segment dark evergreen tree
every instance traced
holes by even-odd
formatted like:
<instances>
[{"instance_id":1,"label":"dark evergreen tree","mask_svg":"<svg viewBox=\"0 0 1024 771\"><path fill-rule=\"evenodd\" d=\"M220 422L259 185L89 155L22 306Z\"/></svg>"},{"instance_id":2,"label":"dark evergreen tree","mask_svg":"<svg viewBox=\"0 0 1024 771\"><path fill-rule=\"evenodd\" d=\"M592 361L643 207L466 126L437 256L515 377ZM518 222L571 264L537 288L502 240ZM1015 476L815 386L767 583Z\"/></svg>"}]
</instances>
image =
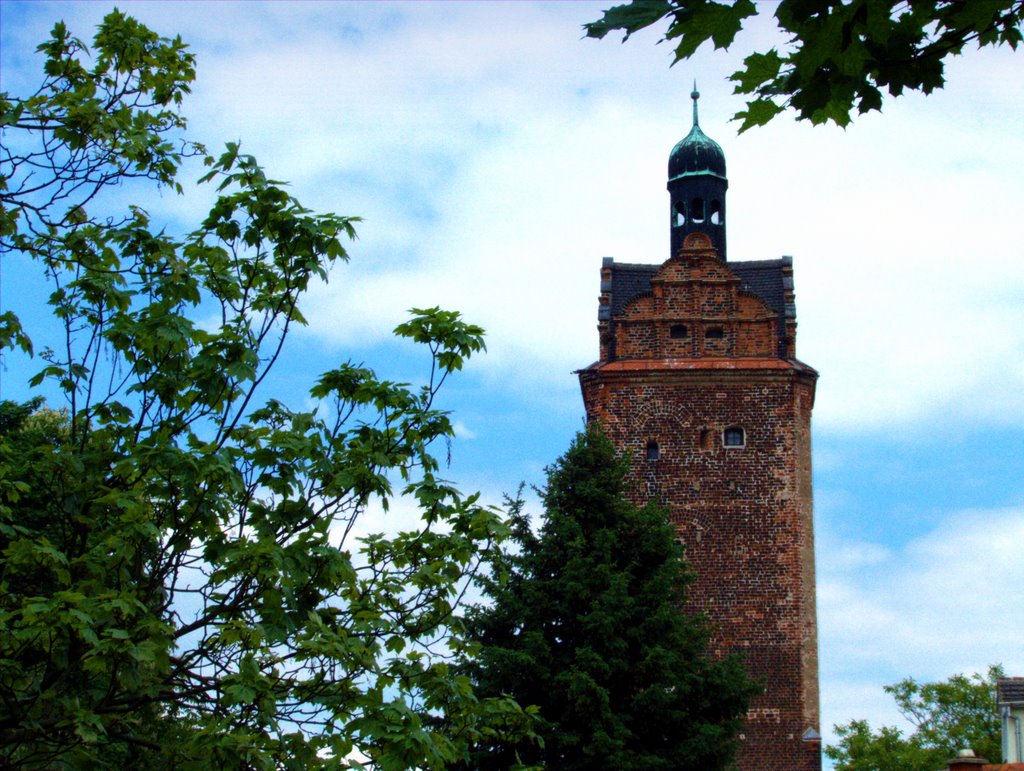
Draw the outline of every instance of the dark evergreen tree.
<instances>
[{"instance_id":1,"label":"dark evergreen tree","mask_svg":"<svg viewBox=\"0 0 1024 771\"><path fill-rule=\"evenodd\" d=\"M655 506L635 507L623 494L628 464L603 434L593 428L577 436L567 453L550 468L543 498L546 513L539 534L532 533L519 501L513 503L518 551L506 554L503 569L481 581L490 603L477 606L467 620L470 636L480 644L479 657L466 665L481 695L511 694L520 704L540 706L543 744L517 747L497 742L477 747L472 768L508 768L518 761L560 769L672 770L728 768L735 750L736 736L751 697L757 690L736 658L714 659L708 654L709 628L705 618L683 613L686 589L693 579L665 511Z\"/></svg>"}]
</instances>

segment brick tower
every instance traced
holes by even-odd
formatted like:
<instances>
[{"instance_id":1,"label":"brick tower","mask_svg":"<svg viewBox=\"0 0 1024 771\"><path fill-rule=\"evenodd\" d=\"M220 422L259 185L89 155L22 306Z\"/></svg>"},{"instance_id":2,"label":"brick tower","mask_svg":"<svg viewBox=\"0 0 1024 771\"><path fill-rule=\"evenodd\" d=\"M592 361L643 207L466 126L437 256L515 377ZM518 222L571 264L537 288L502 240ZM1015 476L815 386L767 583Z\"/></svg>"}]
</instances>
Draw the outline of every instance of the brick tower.
<instances>
[{"instance_id":1,"label":"brick tower","mask_svg":"<svg viewBox=\"0 0 1024 771\"><path fill-rule=\"evenodd\" d=\"M632 453L632 493L638 503L656 499L669 509L698 578L691 588L690 610L705 612L715 624L714 653L738 652L745 657L751 674L765 682L765 693L751 703L736 762L740 771L819 771L820 760L810 424L817 372L795 358L796 323L791 258L730 263L726 258L725 217L726 172L723 150L699 128L695 89L693 129L670 154L671 255L662 265L623 264L604 258L599 309L600 360L578 373L588 419L600 421L615 445Z\"/></svg>"}]
</instances>

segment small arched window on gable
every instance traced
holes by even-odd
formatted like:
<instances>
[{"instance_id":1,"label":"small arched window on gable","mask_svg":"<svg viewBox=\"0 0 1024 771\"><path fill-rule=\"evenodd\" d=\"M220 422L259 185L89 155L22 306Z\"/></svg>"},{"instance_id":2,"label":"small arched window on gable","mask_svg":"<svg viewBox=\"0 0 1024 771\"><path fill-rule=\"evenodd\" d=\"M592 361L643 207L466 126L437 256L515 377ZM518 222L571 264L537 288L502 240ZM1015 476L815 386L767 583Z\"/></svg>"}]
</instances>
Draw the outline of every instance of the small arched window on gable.
<instances>
[{"instance_id":1,"label":"small arched window on gable","mask_svg":"<svg viewBox=\"0 0 1024 771\"><path fill-rule=\"evenodd\" d=\"M658 442L655 440L649 440L646 445L646 460L651 461L657 461L660 457L660 450Z\"/></svg>"},{"instance_id":2,"label":"small arched window on gable","mask_svg":"<svg viewBox=\"0 0 1024 771\"><path fill-rule=\"evenodd\" d=\"M670 327L670 339L684 339L689 337L689 330L685 324L672 324Z\"/></svg>"},{"instance_id":3,"label":"small arched window on gable","mask_svg":"<svg viewBox=\"0 0 1024 771\"><path fill-rule=\"evenodd\" d=\"M724 447L739 448L745 447L745 432L743 428L735 426L726 428L723 432L723 443Z\"/></svg>"}]
</instances>

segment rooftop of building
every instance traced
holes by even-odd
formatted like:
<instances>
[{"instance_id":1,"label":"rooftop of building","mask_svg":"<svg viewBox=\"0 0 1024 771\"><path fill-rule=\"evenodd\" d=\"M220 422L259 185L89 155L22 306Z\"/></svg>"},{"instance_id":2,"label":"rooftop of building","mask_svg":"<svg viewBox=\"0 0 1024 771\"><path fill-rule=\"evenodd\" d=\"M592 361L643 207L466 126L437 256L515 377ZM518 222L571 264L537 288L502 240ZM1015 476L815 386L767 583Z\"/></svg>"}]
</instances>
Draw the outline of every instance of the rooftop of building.
<instances>
[{"instance_id":1,"label":"rooftop of building","mask_svg":"<svg viewBox=\"0 0 1024 771\"><path fill-rule=\"evenodd\" d=\"M1024 707L1024 677L1005 677L997 679L997 701L1000 706Z\"/></svg>"}]
</instances>

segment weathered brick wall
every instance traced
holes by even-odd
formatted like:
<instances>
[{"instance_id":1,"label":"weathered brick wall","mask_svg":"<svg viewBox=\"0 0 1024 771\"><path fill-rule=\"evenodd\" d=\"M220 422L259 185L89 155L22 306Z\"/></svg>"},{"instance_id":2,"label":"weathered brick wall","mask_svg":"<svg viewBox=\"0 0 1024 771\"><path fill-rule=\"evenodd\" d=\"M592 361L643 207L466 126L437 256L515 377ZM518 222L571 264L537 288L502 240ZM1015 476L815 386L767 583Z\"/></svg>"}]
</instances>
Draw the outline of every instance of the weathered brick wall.
<instances>
[{"instance_id":1,"label":"weathered brick wall","mask_svg":"<svg viewBox=\"0 0 1024 771\"><path fill-rule=\"evenodd\" d=\"M740 293L734 275L712 252L698 248L684 251L664 265L652 285L652 294L631 303L619 317L613 318L618 356L579 373L588 419L600 421L615 444L632 455L632 496L639 502L655 499L669 508L698 577L691 591L690 610L705 612L718 627L713 642L714 653L738 652L746 656L751 674L764 680L767 692L752 703L737 764L742 771L817 771L820 767L819 744L801 741L807 727L819 728L810 441L810 421L816 375L810 368L776 356L777 317L758 299ZM742 427L746 440L742 447L724 446L724 430ZM723 338L701 340L700 330L713 323L724 327ZM689 326L689 339L671 339L669 329L680 322ZM658 459L648 459L648 444L657 442Z\"/></svg>"}]
</instances>

